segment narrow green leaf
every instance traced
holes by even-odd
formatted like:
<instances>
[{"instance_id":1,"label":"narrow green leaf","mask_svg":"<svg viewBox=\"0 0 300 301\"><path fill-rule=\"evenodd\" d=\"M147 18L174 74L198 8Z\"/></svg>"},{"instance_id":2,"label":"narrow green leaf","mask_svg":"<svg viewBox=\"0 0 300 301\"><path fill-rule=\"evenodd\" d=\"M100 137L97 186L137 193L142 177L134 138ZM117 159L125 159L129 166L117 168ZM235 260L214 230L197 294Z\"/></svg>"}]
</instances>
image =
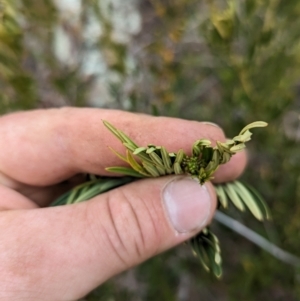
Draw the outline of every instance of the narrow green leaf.
<instances>
[{"instance_id":1,"label":"narrow green leaf","mask_svg":"<svg viewBox=\"0 0 300 301\"><path fill-rule=\"evenodd\" d=\"M249 124L241 130L239 135L241 135L246 131L252 128L261 127L265 127L269 124L268 123L261 121L257 121Z\"/></svg>"},{"instance_id":2,"label":"narrow green leaf","mask_svg":"<svg viewBox=\"0 0 300 301\"><path fill-rule=\"evenodd\" d=\"M228 162L229 162L232 156L232 155L227 152L224 152L222 156L222 160L221 160L220 164L224 164Z\"/></svg>"},{"instance_id":3,"label":"narrow green leaf","mask_svg":"<svg viewBox=\"0 0 300 301\"><path fill-rule=\"evenodd\" d=\"M72 202L73 204L81 202L88 200L97 195L101 193L102 193L102 183L96 183L93 185L88 186L90 187L86 187L89 189L82 189L80 192L80 193L76 199Z\"/></svg>"},{"instance_id":4,"label":"narrow green leaf","mask_svg":"<svg viewBox=\"0 0 300 301\"><path fill-rule=\"evenodd\" d=\"M170 171L172 170L171 165L172 163L167 151L163 146L160 150L163 162L164 165L167 170L167 171L170 175L171 172Z\"/></svg>"},{"instance_id":5,"label":"narrow green leaf","mask_svg":"<svg viewBox=\"0 0 300 301\"><path fill-rule=\"evenodd\" d=\"M240 144L235 145L230 148L230 151L235 153L244 149L246 146L244 143L240 143Z\"/></svg>"},{"instance_id":6,"label":"narrow green leaf","mask_svg":"<svg viewBox=\"0 0 300 301\"><path fill-rule=\"evenodd\" d=\"M136 155L147 150L147 148L145 147L139 147L136 149L135 150L133 153L135 155Z\"/></svg>"},{"instance_id":7,"label":"narrow green leaf","mask_svg":"<svg viewBox=\"0 0 300 301\"><path fill-rule=\"evenodd\" d=\"M223 208L226 209L228 208L228 200L226 194L223 189L223 186L221 185L215 185L215 189L217 194L218 199Z\"/></svg>"},{"instance_id":8,"label":"narrow green leaf","mask_svg":"<svg viewBox=\"0 0 300 301\"><path fill-rule=\"evenodd\" d=\"M133 181L135 179L132 177L116 177L114 178L98 178L95 180L83 183L77 186L63 195L61 197L51 204L51 206L55 206L66 205L68 198L70 204L78 202L85 201L97 195L106 191L120 186ZM83 194L82 191L86 191ZM69 196L73 194L73 196Z\"/></svg>"},{"instance_id":9,"label":"narrow green leaf","mask_svg":"<svg viewBox=\"0 0 300 301\"><path fill-rule=\"evenodd\" d=\"M208 227L206 227L203 229L202 230L200 234L202 234L202 232L205 236L206 235L209 233Z\"/></svg>"},{"instance_id":10,"label":"narrow green leaf","mask_svg":"<svg viewBox=\"0 0 300 301\"><path fill-rule=\"evenodd\" d=\"M131 152L127 150L126 155L127 153L127 160L131 167L137 172L143 175L147 175L146 171L145 170L135 159Z\"/></svg>"},{"instance_id":11,"label":"narrow green leaf","mask_svg":"<svg viewBox=\"0 0 300 301\"><path fill-rule=\"evenodd\" d=\"M73 189L70 194L66 201L67 206L68 204L72 204L76 198L77 194L79 193L80 189Z\"/></svg>"},{"instance_id":12,"label":"narrow green leaf","mask_svg":"<svg viewBox=\"0 0 300 301\"><path fill-rule=\"evenodd\" d=\"M201 236L201 238L203 242L204 243L208 245L213 248L215 252L220 253L220 249L218 245L219 244L216 244L214 240L210 239L210 237L206 236L202 235L204 236Z\"/></svg>"},{"instance_id":13,"label":"narrow green leaf","mask_svg":"<svg viewBox=\"0 0 300 301\"><path fill-rule=\"evenodd\" d=\"M200 239L199 241L197 238L193 238L191 241L193 250L194 250L201 264L204 268L205 270L209 272L210 270L209 263L209 259L204 247L203 246Z\"/></svg>"},{"instance_id":14,"label":"narrow green leaf","mask_svg":"<svg viewBox=\"0 0 300 301\"><path fill-rule=\"evenodd\" d=\"M221 253L217 252L216 251L214 260L219 267L222 262L222 259L220 254Z\"/></svg>"},{"instance_id":15,"label":"narrow green leaf","mask_svg":"<svg viewBox=\"0 0 300 301\"><path fill-rule=\"evenodd\" d=\"M220 250L220 245L218 237L210 230L208 230L206 236L202 236L202 237L206 237L210 242L210 244L217 253L218 253L222 252Z\"/></svg>"},{"instance_id":16,"label":"narrow green leaf","mask_svg":"<svg viewBox=\"0 0 300 301\"><path fill-rule=\"evenodd\" d=\"M209 248L207 251L209 259L210 259L210 264L212 273L219 279L222 275L221 258L220 254L216 253L214 253L213 249Z\"/></svg>"},{"instance_id":17,"label":"narrow green leaf","mask_svg":"<svg viewBox=\"0 0 300 301\"><path fill-rule=\"evenodd\" d=\"M125 142L121 136L119 135L119 131L111 124L107 121L103 120L103 123L108 130L116 136L122 143Z\"/></svg>"},{"instance_id":18,"label":"narrow green leaf","mask_svg":"<svg viewBox=\"0 0 300 301\"><path fill-rule=\"evenodd\" d=\"M219 141L216 141L216 146L219 151L221 156L223 156L224 151L224 147L222 145Z\"/></svg>"},{"instance_id":19,"label":"narrow green leaf","mask_svg":"<svg viewBox=\"0 0 300 301\"><path fill-rule=\"evenodd\" d=\"M141 152L142 153L138 153L136 156L142 161L144 161L150 164L152 164L152 161L148 154Z\"/></svg>"},{"instance_id":20,"label":"narrow green leaf","mask_svg":"<svg viewBox=\"0 0 300 301\"><path fill-rule=\"evenodd\" d=\"M162 176L166 175L166 171L164 167L160 165L155 165L155 166L157 169L160 175Z\"/></svg>"},{"instance_id":21,"label":"narrow green leaf","mask_svg":"<svg viewBox=\"0 0 300 301\"><path fill-rule=\"evenodd\" d=\"M211 236L212 235L211 239L214 243L214 248L216 251L217 252L220 254L221 254L221 250L219 240L217 237L217 236L210 232Z\"/></svg>"},{"instance_id":22,"label":"narrow green leaf","mask_svg":"<svg viewBox=\"0 0 300 301\"><path fill-rule=\"evenodd\" d=\"M232 155L235 153L231 151L230 152L230 148L235 145L235 144L234 140L232 144L226 143L224 143L217 141L217 144L215 148L217 148L220 152L222 154L227 154Z\"/></svg>"},{"instance_id":23,"label":"narrow green leaf","mask_svg":"<svg viewBox=\"0 0 300 301\"><path fill-rule=\"evenodd\" d=\"M229 148L227 147L235 144L235 141L231 139L227 139L225 143L221 143L224 147Z\"/></svg>"},{"instance_id":24,"label":"narrow green leaf","mask_svg":"<svg viewBox=\"0 0 300 301\"><path fill-rule=\"evenodd\" d=\"M159 177L160 175L158 171L154 165L152 164L150 164L146 162L142 162L143 167L144 167L149 174L151 174L151 176L155 177Z\"/></svg>"},{"instance_id":25,"label":"narrow green leaf","mask_svg":"<svg viewBox=\"0 0 300 301\"><path fill-rule=\"evenodd\" d=\"M205 146L209 146L211 145L211 141L207 139L200 139L196 141L193 145L194 146L199 146L197 147Z\"/></svg>"},{"instance_id":26,"label":"narrow green leaf","mask_svg":"<svg viewBox=\"0 0 300 301\"><path fill-rule=\"evenodd\" d=\"M214 251L214 249L209 246L206 246L205 249L205 251L207 255L210 269L214 275L218 278L221 277L222 273L221 265L221 260L219 254ZM220 264L217 263L219 260Z\"/></svg>"},{"instance_id":27,"label":"narrow green leaf","mask_svg":"<svg viewBox=\"0 0 300 301\"><path fill-rule=\"evenodd\" d=\"M69 192L66 193L62 195L54 201L51 205L52 206L57 206L66 205L69 194Z\"/></svg>"},{"instance_id":28,"label":"narrow green leaf","mask_svg":"<svg viewBox=\"0 0 300 301\"><path fill-rule=\"evenodd\" d=\"M156 149L156 147L149 147L146 151L147 154L149 154L155 151Z\"/></svg>"},{"instance_id":29,"label":"narrow green leaf","mask_svg":"<svg viewBox=\"0 0 300 301\"><path fill-rule=\"evenodd\" d=\"M121 136L124 141L124 143L126 143L130 145L134 148L137 149L138 147L138 145L125 134L122 131L118 130L119 135Z\"/></svg>"},{"instance_id":30,"label":"narrow green leaf","mask_svg":"<svg viewBox=\"0 0 300 301\"><path fill-rule=\"evenodd\" d=\"M86 185L88 186L83 187L80 191L80 195L84 194L89 190L91 189L90 186Z\"/></svg>"},{"instance_id":31,"label":"narrow green leaf","mask_svg":"<svg viewBox=\"0 0 300 301\"><path fill-rule=\"evenodd\" d=\"M151 152L149 155L153 162L154 163L157 165L158 165L163 168L164 168L164 165L162 160L159 156L159 155L154 152Z\"/></svg>"},{"instance_id":32,"label":"narrow green leaf","mask_svg":"<svg viewBox=\"0 0 300 301\"><path fill-rule=\"evenodd\" d=\"M238 181L234 181L232 184L235 190L239 195L241 199L244 203L249 209L254 216L260 221L262 221L264 218L264 212L261 211L260 207L257 203L256 201L247 189Z\"/></svg>"},{"instance_id":33,"label":"narrow green leaf","mask_svg":"<svg viewBox=\"0 0 300 301\"><path fill-rule=\"evenodd\" d=\"M245 209L245 208L242 201L240 199L238 195L235 191L230 183L228 183L223 186L224 188L224 190L227 194L229 198L232 202L240 211L244 211Z\"/></svg>"},{"instance_id":34,"label":"narrow green leaf","mask_svg":"<svg viewBox=\"0 0 300 301\"><path fill-rule=\"evenodd\" d=\"M128 183L133 181L133 179L128 177L123 177L119 178L109 178L101 179L95 182L88 186L87 185L87 189L83 189L73 203L77 203L85 201L90 199L100 194L112 189Z\"/></svg>"},{"instance_id":35,"label":"narrow green leaf","mask_svg":"<svg viewBox=\"0 0 300 301\"><path fill-rule=\"evenodd\" d=\"M250 140L251 140L252 133L248 130L247 129L244 133L233 138L234 141L242 142L246 142Z\"/></svg>"},{"instance_id":36,"label":"narrow green leaf","mask_svg":"<svg viewBox=\"0 0 300 301\"><path fill-rule=\"evenodd\" d=\"M175 174L179 175L184 173L179 163L177 162L175 162L173 167L174 169Z\"/></svg>"},{"instance_id":37,"label":"narrow green leaf","mask_svg":"<svg viewBox=\"0 0 300 301\"><path fill-rule=\"evenodd\" d=\"M128 163L128 162L125 156L122 155L113 149L114 148L109 147L110 150L119 158L123 161L127 163Z\"/></svg>"},{"instance_id":38,"label":"narrow green leaf","mask_svg":"<svg viewBox=\"0 0 300 301\"><path fill-rule=\"evenodd\" d=\"M185 155L183 150L181 149L177 152L175 162L176 163L182 164L181 163Z\"/></svg>"},{"instance_id":39,"label":"narrow green leaf","mask_svg":"<svg viewBox=\"0 0 300 301\"><path fill-rule=\"evenodd\" d=\"M272 218L269 207L268 206L262 197L253 187L248 184L243 183L244 187L245 185L247 189L248 189L255 199L257 204L260 208L260 210L264 212L264 215L267 220L271 220Z\"/></svg>"},{"instance_id":40,"label":"narrow green leaf","mask_svg":"<svg viewBox=\"0 0 300 301\"><path fill-rule=\"evenodd\" d=\"M212 155L212 157L210 161L206 167L205 169L206 173L211 173L213 170L213 172L217 169L219 165L220 153L218 150L219 149L214 149Z\"/></svg>"},{"instance_id":41,"label":"narrow green leaf","mask_svg":"<svg viewBox=\"0 0 300 301\"><path fill-rule=\"evenodd\" d=\"M130 176L139 178L148 177L150 176L148 175L143 175L136 171L131 168L125 167L109 167L104 170L106 170L110 172L118 173L118 174Z\"/></svg>"},{"instance_id":42,"label":"narrow green leaf","mask_svg":"<svg viewBox=\"0 0 300 301\"><path fill-rule=\"evenodd\" d=\"M192 150L192 152L193 156L197 156L198 157L201 153L201 148L197 145L193 145Z\"/></svg>"},{"instance_id":43,"label":"narrow green leaf","mask_svg":"<svg viewBox=\"0 0 300 301\"><path fill-rule=\"evenodd\" d=\"M126 148L132 152L134 152L137 148L132 145L132 144L125 142L123 144Z\"/></svg>"}]
</instances>

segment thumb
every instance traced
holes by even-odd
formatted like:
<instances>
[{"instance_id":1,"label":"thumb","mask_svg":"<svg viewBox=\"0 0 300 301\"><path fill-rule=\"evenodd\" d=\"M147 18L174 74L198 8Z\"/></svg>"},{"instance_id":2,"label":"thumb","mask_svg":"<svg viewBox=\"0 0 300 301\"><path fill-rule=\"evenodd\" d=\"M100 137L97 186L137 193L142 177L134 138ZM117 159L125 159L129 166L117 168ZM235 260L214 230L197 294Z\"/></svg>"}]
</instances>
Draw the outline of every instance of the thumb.
<instances>
[{"instance_id":1,"label":"thumb","mask_svg":"<svg viewBox=\"0 0 300 301\"><path fill-rule=\"evenodd\" d=\"M31 300L74 300L82 297L96 287L114 275L131 267L192 237L210 222L216 205L216 197L212 186L209 182L202 186L191 178L171 176L154 179L146 179L134 182L97 196L89 201L70 206L64 206L27 210L13 210L5 212L0 215L0 228L6 228L0 234L0 260L2 264L0 275L0 280L6 284L4 291L0 291L0 297L7 300L16 297Z\"/></svg>"},{"instance_id":2,"label":"thumb","mask_svg":"<svg viewBox=\"0 0 300 301\"><path fill-rule=\"evenodd\" d=\"M137 181L99 196L86 204L90 213L90 224L95 236L96 246L90 246L96 249L99 256L93 262L98 264L98 279L102 282L114 275L144 261L149 258L189 239L206 226L212 218L216 205L216 198L213 186L209 183L202 186L196 181L188 177L177 177L172 176L154 179L148 179Z\"/></svg>"}]
</instances>

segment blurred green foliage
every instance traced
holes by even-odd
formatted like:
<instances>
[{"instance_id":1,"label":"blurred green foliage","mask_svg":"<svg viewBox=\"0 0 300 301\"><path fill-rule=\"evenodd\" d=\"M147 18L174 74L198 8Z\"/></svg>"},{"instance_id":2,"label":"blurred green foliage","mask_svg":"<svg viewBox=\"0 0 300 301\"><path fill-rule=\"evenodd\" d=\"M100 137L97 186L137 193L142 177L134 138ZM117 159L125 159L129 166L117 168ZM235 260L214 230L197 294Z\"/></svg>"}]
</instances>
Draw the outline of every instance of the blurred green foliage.
<instances>
[{"instance_id":1,"label":"blurred green foliage","mask_svg":"<svg viewBox=\"0 0 300 301\"><path fill-rule=\"evenodd\" d=\"M118 25L120 7L125 4L121 1L108 1L82 0L78 12L57 9L57 3L49 0L2 0L0 8L0 112L4 113L16 110L69 105L117 108L151 113L152 108L164 115L197 120L208 120L218 123L227 131L229 136L246 124L256 120L269 121L269 128L257 132L250 146L249 167L243 178L263 194L272 210L274 222L261 225L249 217L243 217L242 221L260 233L268 236L280 246L299 255L300 225L300 144L300 110L299 87L300 59L300 2L296 0L209 0L205 1L187 0L152 0L128 1L129 9L134 10L131 20L141 20L140 28L126 31L132 24ZM299 271L278 261L243 239L218 225L213 226L221 239L224 261L224 278L219 282L203 271L185 246L166 253L112 280L88 296L83 300L158 300L163 301L178 300L182 301L205 300L258 300L300 300ZM240 215L232 209L231 214L240 220Z\"/></svg>"}]
</instances>

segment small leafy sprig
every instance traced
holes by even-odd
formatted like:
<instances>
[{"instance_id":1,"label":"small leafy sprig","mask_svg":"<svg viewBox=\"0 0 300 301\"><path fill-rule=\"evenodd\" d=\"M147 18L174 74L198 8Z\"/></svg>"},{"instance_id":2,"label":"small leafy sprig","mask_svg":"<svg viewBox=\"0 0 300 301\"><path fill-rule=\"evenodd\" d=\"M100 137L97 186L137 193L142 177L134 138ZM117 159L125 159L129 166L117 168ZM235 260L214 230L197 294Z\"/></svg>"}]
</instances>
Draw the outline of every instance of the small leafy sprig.
<instances>
[{"instance_id":1,"label":"small leafy sprig","mask_svg":"<svg viewBox=\"0 0 300 301\"><path fill-rule=\"evenodd\" d=\"M196 140L192 147L192 156L187 155L182 149L175 153L168 153L165 147L161 146L157 146L150 144L146 147L140 147L124 133L116 128L107 121L103 121L104 125L120 140L127 150L125 157L111 148L112 151L122 160L129 164L130 167L108 167L106 170L113 172L136 177L157 177L169 174L188 174L198 179L200 184L204 184L207 181L213 179L213 175L220 165L228 162L232 156L246 147L245 143L252 139L250 129L257 127L266 127L267 123L260 121L254 122L243 128L237 136L225 142L216 141L216 146L212 147L210 140L206 139ZM138 162L134 156L141 160Z\"/></svg>"},{"instance_id":2,"label":"small leafy sprig","mask_svg":"<svg viewBox=\"0 0 300 301\"><path fill-rule=\"evenodd\" d=\"M181 149L176 153L169 153L164 146L157 146L150 144L145 147L140 147L124 133L116 128L107 121L103 121L105 126L122 142L126 149L126 155L124 156L111 148L111 149L119 158L127 163L129 167L118 166L105 168L108 171L135 177L157 177L172 174L187 174L198 180L200 185L212 179L215 172L221 164L229 162L232 156L246 147L245 143L251 140L252 133L249 131L253 128L267 126L267 123L261 121L253 122L242 129L238 135L231 139L224 142L217 141L215 146L213 147L210 140L206 139L197 140L192 146L191 156L187 154ZM215 185L220 207L227 208L230 199L236 208L243 212L246 206L254 216L260 221L271 218L268 208L260 196L254 189L245 187L241 182L236 181L222 185ZM222 263L220 246L218 238L213 234L211 230L207 227L194 237L190 242L195 255L197 255L202 265L207 271L211 271L216 277L220 277L222 273Z\"/></svg>"},{"instance_id":3,"label":"small leafy sprig","mask_svg":"<svg viewBox=\"0 0 300 301\"><path fill-rule=\"evenodd\" d=\"M79 185L56 200L52 205L60 205L77 203L90 199L95 196L109 190L133 181L138 178L145 178L158 177L173 174L181 175L186 174L198 180L200 185L212 179L215 172L221 164L229 162L232 156L246 147L245 143L251 140L252 134L250 130L257 127L264 127L268 124L262 121L253 122L242 129L238 135L231 139L224 142L217 141L215 146L212 146L211 141L207 139L199 139L192 145L191 154L187 154L181 149L177 152L168 152L164 146L158 146L151 144L145 146L139 146L130 138L107 121L103 121L104 125L119 139L126 149L126 154L123 155L110 148L121 160L127 163L127 167L123 166L107 167L106 170L125 176L120 178L112 177L98 177L94 175L89 175L89 180L83 184ZM215 186L218 198L219 208L226 210L230 202L239 210L244 212L246 208L259 220L262 221L270 218L269 210L262 198L253 188L238 181ZM191 239L190 243L194 253L199 259L205 269L212 272L216 277L220 277L222 273L222 262L219 241L215 234L213 234L210 228L206 227L197 235Z\"/></svg>"}]
</instances>

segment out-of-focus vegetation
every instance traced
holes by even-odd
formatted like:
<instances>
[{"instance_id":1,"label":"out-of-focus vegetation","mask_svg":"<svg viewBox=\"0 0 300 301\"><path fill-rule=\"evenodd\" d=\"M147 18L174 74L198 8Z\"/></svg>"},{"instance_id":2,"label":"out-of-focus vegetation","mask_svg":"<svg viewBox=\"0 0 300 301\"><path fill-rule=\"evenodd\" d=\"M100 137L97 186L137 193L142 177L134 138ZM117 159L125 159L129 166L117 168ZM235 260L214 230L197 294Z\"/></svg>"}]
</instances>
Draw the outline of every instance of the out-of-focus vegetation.
<instances>
[{"instance_id":1,"label":"out-of-focus vegetation","mask_svg":"<svg viewBox=\"0 0 300 301\"><path fill-rule=\"evenodd\" d=\"M300 2L296 0L230 0L226 1L166 0L81 0L66 1L52 0L0 0L0 112L5 113L15 110L68 105L116 108L151 113L153 106L163 115L174 116L196 120L208 120L220 124L231 135L238 129L255 120L263 120L270 123L266 130L258 131L250 146L250 164L243 178L263 194L273 213L273 222L262 226L251 218L243 217L243 222L289 251L299 255L300 235L300 103L299 95L300 65ZM300 275L294 268L281 263L242 238L218 225L213 226L221 240L224 262L224 275L221 281L214 279L203 271L187 247L183 246L156 258L112 280L88 296L83 300L156 300L165 301L222 300L226 301L253 300L300 300ZM240 220L240 215L232 209L231 214Z\"/></svg>"}]
</instances>

